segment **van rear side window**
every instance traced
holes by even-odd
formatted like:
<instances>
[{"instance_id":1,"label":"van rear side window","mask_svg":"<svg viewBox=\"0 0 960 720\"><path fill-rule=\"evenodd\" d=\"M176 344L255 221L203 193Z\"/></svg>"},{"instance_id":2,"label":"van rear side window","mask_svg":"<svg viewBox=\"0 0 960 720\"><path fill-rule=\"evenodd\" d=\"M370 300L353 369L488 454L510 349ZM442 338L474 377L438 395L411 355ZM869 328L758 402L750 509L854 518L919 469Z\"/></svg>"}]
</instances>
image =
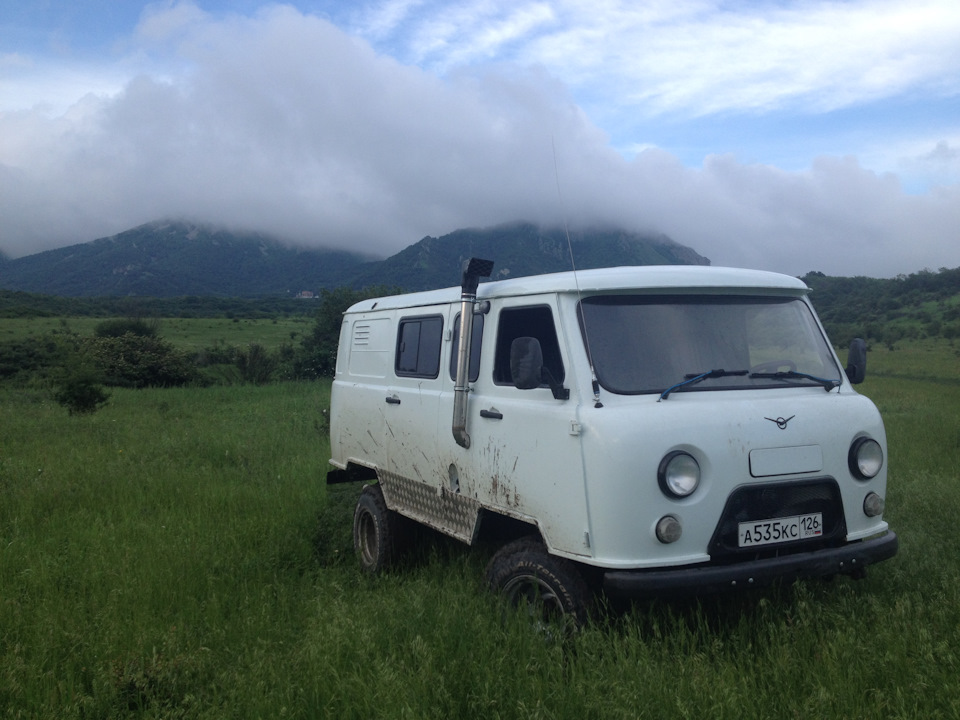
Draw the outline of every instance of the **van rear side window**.
<instances>
[{"instance_id":1,"label":"van rear side window","mask_svg":"<svg viewBox=\"0 0 960 720\"><path fill-rule=\"evenodd\" d=\"M395 360L395 371L398 376L437 378L439 371L443 320L441 316L428 316L401 319L399 324L397 346Z\"/></svg>"}]
</instances>

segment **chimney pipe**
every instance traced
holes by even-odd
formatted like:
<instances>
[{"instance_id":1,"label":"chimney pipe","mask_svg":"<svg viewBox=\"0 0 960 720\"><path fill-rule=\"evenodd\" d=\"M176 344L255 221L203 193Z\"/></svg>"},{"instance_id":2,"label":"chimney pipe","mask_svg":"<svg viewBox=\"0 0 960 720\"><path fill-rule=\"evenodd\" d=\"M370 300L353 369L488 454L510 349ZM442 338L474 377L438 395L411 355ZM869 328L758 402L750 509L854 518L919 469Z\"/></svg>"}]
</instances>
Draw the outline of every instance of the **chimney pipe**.
<instances>
[{"instance_id":1,"label":"chimney pipe","mask_svg":"<svg viewBox=\"0 0 960 720\"><path fill-rule=\"evenodd\" d=\"M452 431L456 442L464 448L470 448L470 437L466 430L468 385L473 323L473 313L480 277L489 277L493 268L493 261L476 258L469 258L462 263L461 272L461 308L458 353L456 369Z\"/></svg>"}]
</instances>

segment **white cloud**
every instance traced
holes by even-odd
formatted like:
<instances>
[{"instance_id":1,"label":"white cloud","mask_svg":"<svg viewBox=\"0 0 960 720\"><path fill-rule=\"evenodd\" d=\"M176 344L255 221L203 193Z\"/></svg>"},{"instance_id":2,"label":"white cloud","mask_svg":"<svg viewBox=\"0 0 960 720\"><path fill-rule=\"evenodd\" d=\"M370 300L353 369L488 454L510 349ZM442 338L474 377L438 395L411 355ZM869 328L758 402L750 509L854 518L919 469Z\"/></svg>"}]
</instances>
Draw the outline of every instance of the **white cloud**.
<instances>
[{"instance_id":1,"label":"white cloud","mask_svg":"<svg viewBox=\"0 0 960 720\"><path fill-rule=\"evenodd\" d=\"M55 65L27 56L18 56L14 62L0 64L3 81L0 85L0 112L12 112L35 108L43 110L49 116L62 114L78 99L90 93L104 96L113 95L121 91L129 76L128 72L114 66L96 65L88 63L75 63L68 66Z\"/></svg>"},{"instance_id":2,"label":"white cloud","mask_svg":"<svg viewBox=\"0 0 960 720\"><path fill-rule=\"evenodd\" d=\"M928 179L933 178L938 185L953 185L960 184L960 134L950 139L939 139L934 143L932 148L928 145L912 156L903 158L900 163L904 173L909 176L917 176Z\"/></svg>"},{"instance_id":3,"label":"white cloud","mask_svg":"<svg viewBox=\"0 0 960 720\"><path fill-rule=\"evenodd\" d=\"M488 59L493 48L524 64L540 63L578 89L590 87L592 93L619 106L628 101L641 111L653 113L679 111L702 114L734 109L763 110L801 102L808 110L821 112L894 95L919 86L950 95L960 91L960 6L952 0L856 0L840 3L811 0L785 4L777 2L732 3L685 0L635 3L630 0L556 0L552 2L498 2L470 0L453 3L401 4L403 23L395 22L398 5L389 3L382 14L370 16L366 36L408 61L442 70Z\"/></svg>"},{"instance_id":4,"label":"white cloud","mask_svg":"<svg viewBox=\"0 0 960 720\"><path fill-rule=\"evenodd\" d=\"M621 223L628 228L663 232L720 263L800 273L813 269L835 274L891 275L921 268L960 265L960 188L953 187L923 196L905 195L894 176L869 172L854 159L819 158L808 172L787 172L762 164L745 165L726 155L708 157L702 168L688 168L664 150L646 149L630 163L610 147L607 135L589 120L564 84L542 66L488 65L451 71L443 78L393 60L326 21L283 6L266 9L253 18L218 19L172 4L145 14L139 37L150 37L151 51L174 40L178 58L165 75L140 74L113 94L88 95L60 116L31 109L0 114L0 248L14 255L92 239L163 217L184 217L270 232L301 242L392 253L428 234L515 220ZM509 44L520 34L550 25L532 3L491 22L493 43ZM952 141L929 158L951 162L957 146ZM670 6L695 15L703 5ZM413 9L398 9L395 23Z\"/></svg>"},{"instance_id":5,"label":"white cloud","mask_svg":"<svg viewBox=\"0 0 960 720\"><path fill-rule=\"evenodd\" d=\"M388 37L399 30L405 22L417 8L423 5L425 0L387 0L368 7L363 7L356 13L355 30L371 38L380 39Z\"/></svg>"},{"instance_id":6,"label":"white cloud","mask_svg":"<svg viewBox=\"0 0 960 720\"><path fill-rule=\"evenodd\" d=\"M211 17L192 2L182 2L178 0L165 0L146 5L142 13L141 18L136 30L136 35L141 39L152 42L163 42L188 32L198 24L202 24Z\"/></svg>"}]
</instances>

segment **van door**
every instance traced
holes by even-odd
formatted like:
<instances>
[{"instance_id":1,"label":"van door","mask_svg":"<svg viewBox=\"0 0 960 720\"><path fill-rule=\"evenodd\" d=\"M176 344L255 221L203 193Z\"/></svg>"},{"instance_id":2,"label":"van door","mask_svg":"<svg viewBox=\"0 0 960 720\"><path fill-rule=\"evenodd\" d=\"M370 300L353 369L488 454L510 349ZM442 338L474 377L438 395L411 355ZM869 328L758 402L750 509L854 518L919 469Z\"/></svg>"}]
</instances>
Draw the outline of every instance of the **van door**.
<instances>
[{"instance_id":1,"label":"van door","mask_svg":"<svg viewBox=\"0 0 960 720\"><path fill-rule=\"evenodd\" d=\"M343 467L352 462L380 470L386 466L388 448L384 425L384 388L390 377L393 354L393 320L383 315L348 314L343 319L334 381L331 393L331 457L337 459Z\"/></svg>"},{"instance_id":2,"label":"van door","mask_svg":"<svg viewBox=\"0 0 960 720\"><path fill-rule=\"evenodd\" d=\"M484 350L485 356L480 375L471 394L468 429L471 435L471 452L477 471L475 493L481 504L515 516L534 520L551 551L569 555L589 555L589 536L578 420L579 393L573 381L568 348L553 297L533 298L509 298L495 311L495 323L487 320L488 330L495 330L495 342ZM510 368L510 348L513 340L520 337L535 337L541 345L545 369L571 393L567 400L556 399L547 382L535 389L521 390L513 386Z\"/></svg>"},{"instance_id":3,"label":"van door","mask_svg":"<svg viewBox=\"0 0 960 720\"><path fill-rule=\"evenodd\" d=\"M440 391L440 358L445 318L426 309L421 309L416 313L398 318L393 377L382 400L388 449L386 468L396 481L406 483L415 482L436 486L439 482L436 453L438 413L438 403Z\"/></svg>"}]
</instances>

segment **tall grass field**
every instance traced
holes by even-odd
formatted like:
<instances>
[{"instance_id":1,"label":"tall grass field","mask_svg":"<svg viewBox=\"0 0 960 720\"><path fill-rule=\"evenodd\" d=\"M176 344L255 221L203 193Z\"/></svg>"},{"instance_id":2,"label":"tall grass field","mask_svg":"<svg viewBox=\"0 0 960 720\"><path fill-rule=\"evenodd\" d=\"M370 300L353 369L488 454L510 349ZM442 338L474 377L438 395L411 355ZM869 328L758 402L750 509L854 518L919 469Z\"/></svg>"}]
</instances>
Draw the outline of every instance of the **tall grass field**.
<instances>
[{"instance_id":1,"label":"tall grass field","mask_svg":"<svg viewBox=\"0 0 960 720\"><path fill-rule=\"evenodd\" d=\"M556 636L533 629L483 590L482 574L490 552L427 536L422 549L385 577L362 575L351 546L352 512L359 485L326 486L328 382L158 390L113 390L109 404L94 414L71 416L42 390L0 390L0 718L696 718L960 718L960 370L954 349L941 345L876 353L861 392L873 398L886 420L890 458L886 518L902 540L898 557L871 568L863 581L841 578L684 602L648 602L608 611L576 634Z\"/></svg>"}]
</instances>

